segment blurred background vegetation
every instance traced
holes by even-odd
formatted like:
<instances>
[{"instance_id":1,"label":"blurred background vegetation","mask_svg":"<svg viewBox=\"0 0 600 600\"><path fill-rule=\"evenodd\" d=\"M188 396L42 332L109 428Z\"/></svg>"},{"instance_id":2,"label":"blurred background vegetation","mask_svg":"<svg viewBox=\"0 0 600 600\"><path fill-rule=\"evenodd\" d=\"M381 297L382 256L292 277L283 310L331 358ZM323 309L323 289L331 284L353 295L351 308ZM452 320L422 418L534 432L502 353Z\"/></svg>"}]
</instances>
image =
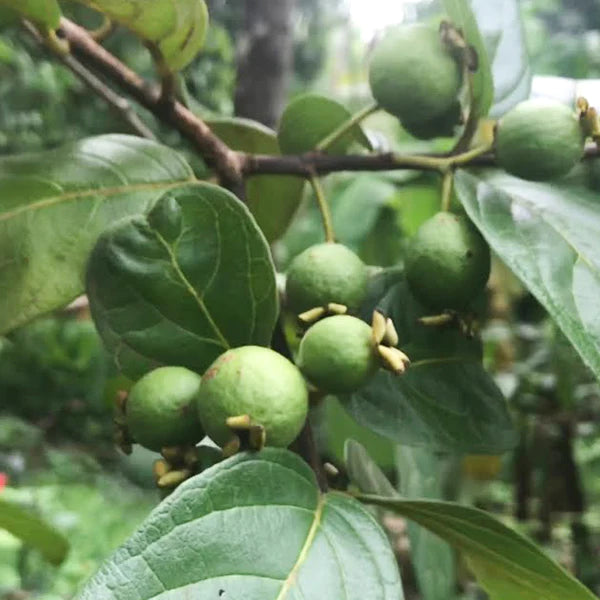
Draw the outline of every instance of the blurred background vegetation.
<instances>
[{"instance_id":1,"label":"blurred background vegetation","mask_svg":"<svg viewBox=\"0 0 600 600\"><path fill-rule=\"evenodd\" d=\"M130 458L117 453L112 442L112 403L117 390L127 386L108 362L85 308L45 317L0 340L0 471L9 476L9 486L1 492L38 511L67 534L72 546L68 560L59 568L47 566L39 556L0 530L0 599L67 599L159 501L151 476L152 453L138 448ZM596 593L600 593L600 388L540 306L497 261L489 285L487 318L483 329L486 363L507 397L521 436L516 452L500 457L434 457L445 483L443 496L483 506L534 537ZM310 90L325 93L354 109L368 102L366 79L367 52L375 31L366 29L356 16L357 0L281 0L286 29L274 48L261 47L246 8L268 11L269 0L209 0L212 23L205 51L182 74L179 93L189 106L203 116L240 114L274 126L286 99ZM126 123L18 29L0 25L0 154L35 151L104 132L129 132ZM433 176L404 172L395 174L334 175L326 180L338 237L371 264L394 265L402 260L403 240L439 207L439 183ZM534 74L582 79L600 77L600 3L596 0L521 0L520 5ZM345 437L353 437L363 442L390 476L396 480L393 444L359 427L331 398L320 409L315 420L322 455L339 466ZM312 201L307 197L289 231L273 248L281 271L295 254L322 238L321 225ZM253 101L257 95L242 73L253 47L260 59L258 68L267 72L275 54L288 56L278 64L279 77L261 92L270 96L267 113ZM105 45L145 77L153 77L150 54L132 36L119 29ZM366 125L376 147L420 147L390 117L374 116ZM408 600L420 598L411 566L404 523L389 521L389 528L403 573ZM142 110L139 114L162 141L191 156L191 151L175 132L165 130ZM405 2L405 18L434 18L439 8L436 2ZM485 598L459 567L456 598ZM73 4L65 4L69 16L91 28L100 25L98 16ZM201 173L203 164L195 157L193 164Z\"/></svg>"}]
</instances>

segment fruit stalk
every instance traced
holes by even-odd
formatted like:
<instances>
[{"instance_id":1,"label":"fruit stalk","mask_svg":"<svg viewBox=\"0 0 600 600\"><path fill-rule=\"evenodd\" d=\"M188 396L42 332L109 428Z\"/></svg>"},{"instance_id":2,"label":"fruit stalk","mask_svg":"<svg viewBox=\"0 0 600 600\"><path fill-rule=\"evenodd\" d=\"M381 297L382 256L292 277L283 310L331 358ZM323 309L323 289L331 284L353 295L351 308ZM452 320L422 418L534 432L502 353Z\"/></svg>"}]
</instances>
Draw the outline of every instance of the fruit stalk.
<instances>
[{"instance_id":1,"label":"fruit stalk","mask_svg":"<svg viewBox=\"0 0 600 600\"><path fill-rule=\"evenodd\" d=\"M322 186L319 179L315 174L309 179L314 192L321 216L325 233L325 238L327 242L335 242L335 236L333 227L331 211Z\"/></svg>"},{"instance_id":2,"label":"fruit stalk","mask_svg":"<svg viewBox=\"0 0 600 600\"><path fill-rule=\"evenodd\" d=\"M375 112L380 109L378 103L374 102L355 113L352 117L342 124L318 144L315 149L320 152L324 152L339 140L343 136L354 127L360 123L366 118Z\"/></svg>"}]
</instances>

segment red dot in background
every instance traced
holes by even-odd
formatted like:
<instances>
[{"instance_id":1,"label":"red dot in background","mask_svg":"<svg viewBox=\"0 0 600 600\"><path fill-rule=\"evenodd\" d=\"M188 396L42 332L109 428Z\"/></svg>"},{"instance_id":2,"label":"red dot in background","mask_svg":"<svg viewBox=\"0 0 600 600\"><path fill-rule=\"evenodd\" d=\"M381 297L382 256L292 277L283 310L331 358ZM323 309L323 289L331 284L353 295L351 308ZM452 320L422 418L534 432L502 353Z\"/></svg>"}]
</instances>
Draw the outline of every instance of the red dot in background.
<instances>
[{"instance_id":1,"label":"red dot in background","mask_svg":"<svg viewBox=\"0 0 600 600\"><path fill-rule=\"evenodd\" d=\"M0 492L8 483L8 476L4 473L0 472Z\"/></svg>"}]
</instances>

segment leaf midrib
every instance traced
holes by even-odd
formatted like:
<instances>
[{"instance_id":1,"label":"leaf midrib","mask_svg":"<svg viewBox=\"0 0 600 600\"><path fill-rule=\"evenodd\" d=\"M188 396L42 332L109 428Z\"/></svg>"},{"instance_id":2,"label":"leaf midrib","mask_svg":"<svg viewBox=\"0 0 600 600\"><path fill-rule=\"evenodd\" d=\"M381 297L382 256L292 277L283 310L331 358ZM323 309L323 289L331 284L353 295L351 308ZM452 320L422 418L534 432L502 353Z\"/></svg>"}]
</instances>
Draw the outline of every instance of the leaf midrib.
<instances>
[{"instance_id":1,"label":"leaf midrib","mask_svg":"<svg viewBox=\"0 0 600 600\"><path fill-rule=\"evenodd\" d=\"M171 247L168 243L156 230L152 230L158 241L165 249L173 268L188 292L191 294L201 310L222 346L227 350L231 348L231 346L212 317L206 305L203 300L189 281L183 272Z\"/></svg>"},{"instance_id":2,"label":"leaf midrib","mask_svg":"<svg viewBox=\"0 0 600 600\"><path fill-rule=\"evenodd\" d=\"M23 214L37 210L41 210L64 203L89 197L95 197L99 196L104 199L113 196L133 192L152 190L168 191L173 188L181 186L182 184L195 181L195 178L188 178L175 181L147 183L139 184L131 184L107 188L96 188L65 193L60 195L47 197L32 203L17 208L0 215L0 223L4 222Z\"/></svg>"},{"instance_id":3,"label":"leaf midrib","mask_svg":"<svg viewBox=\"0 0 600 600\"><path fill-rule=\"evenodd\" d=\"M320 525L323 511L326 501L326 495L319 494L318 502L314 512L314 518L308 533L304 544L295 563L288 576L284 582L276 600L284 600L295 582L299 570L306 559L313 543Z\"/></svg>"}]
</instances>

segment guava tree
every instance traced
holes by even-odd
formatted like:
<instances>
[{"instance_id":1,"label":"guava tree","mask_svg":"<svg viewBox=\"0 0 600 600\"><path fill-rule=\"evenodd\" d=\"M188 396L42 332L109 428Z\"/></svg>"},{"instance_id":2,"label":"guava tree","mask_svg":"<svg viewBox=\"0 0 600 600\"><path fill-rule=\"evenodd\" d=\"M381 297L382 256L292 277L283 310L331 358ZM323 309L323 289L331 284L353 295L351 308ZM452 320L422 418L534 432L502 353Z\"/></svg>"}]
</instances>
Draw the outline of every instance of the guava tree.
<instances>
[{"instance_id":1,"label":"guava tree","mask_svg":"<svg viewBox=\"0 0 600 600\"><path fill-rule=\"evenodd\" d=\"M384 508L420 525L457 549L492 600L584 600L595 596L530 541L483 511L459 504L400 496L361 445L347 439L344 465L322 464L314 443L309 414L327 396L335 396L359 423L401 445L468 454L500 454L514 447L516 436L502 393L483 367L478 325L484 313L492 250L510 267L547 310L593 372L600 377L600 327L596 307L600 284L597 237L600 226L596 198L584 183L600 130L595 109L582 97L570 106L547 100L527 100L530 80L517 21L491 17L516 14L514 2L444 1L446 18L439 23L400 26L388 32L373 51L368 76L374 101L355 114L333 100L313 94L297 97L285 108L277 132L245 119L203 119L180 100L176 76L202 49L209 17L203 0L80 0L106 17L104 26L93 33L63 17L57 0L0 0L3 20L12 20L128 119L140 136L102 135L46 152L0 158L0 334L87 293L96 327L121 373L131 381L131 389L118 394L115 409L116 442L127 453L135 442L162 454L153 469L164 500L80 592L81 600L205 598L254 599L400 599L404 595L393 551L376 518ZM330 173L344 171L430 172L442 181L438 212L424 222L407 244L403 264L387 269L363 263L338 233L321 180ZM283 278L277 277L270 247L292 223L306 187L311 188L322 218L324 240L296 255ZM446 139L445 151L409 154L375 149L360 123L378 110L388 112L417 140ZM158 81L147 82L101 45L116 24L126 28L151 50ZM131 98L191 143L206 165L201 174L170 148L151 139L127 99ZM0 504L0 524L10 528L11 516ZM348 218L362 220L365 198ZM429 559L429 571L438 569L437 554ZM428 571L421 572L420 584L427 589Z\"/></svg>"}]
</instances>

